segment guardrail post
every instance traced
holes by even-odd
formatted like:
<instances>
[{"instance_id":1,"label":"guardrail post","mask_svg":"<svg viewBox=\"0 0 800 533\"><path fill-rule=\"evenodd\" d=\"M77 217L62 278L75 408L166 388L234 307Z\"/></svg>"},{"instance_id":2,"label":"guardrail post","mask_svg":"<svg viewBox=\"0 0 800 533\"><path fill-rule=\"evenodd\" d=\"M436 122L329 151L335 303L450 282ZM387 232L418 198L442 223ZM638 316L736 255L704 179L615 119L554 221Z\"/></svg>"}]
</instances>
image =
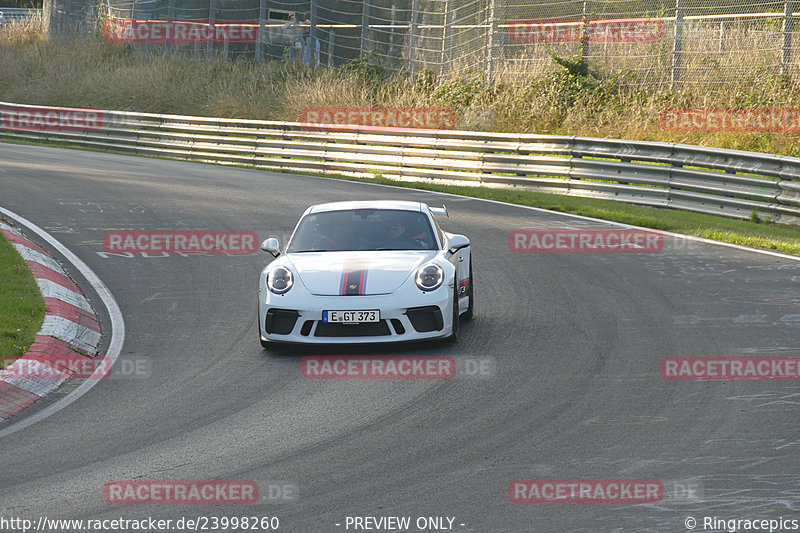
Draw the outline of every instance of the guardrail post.
<instances>
[{"instance_id":1,"label":"guardrail post","mask_svg":"<svg viewBox=\"0 0 800 533\"><path fill-rule=\"evenodd\" d=\"M676 0L676 10L675 33L673 56L672 75L672 90L678 90L680 82L680 73L682 57L684 17L685 13L684 0Z\"/></svg>"},{"instance_id":2,"label":"guardrail post","mask_svg":"<svg viewBox=\"0 0 800 533\"><path fill-rule=\"evenodd\" d=\"M266 33L267 0L260 0L259 5L259 24L258 35L256 45L256 59L259 64L264 64L264 44L267 36Z\"/></svg>"},{"instance_id":3,"label":"guardrail post","mask_svg":"<svg viewBox=\"0 0 800 533\"><path fill-rule=\"evenodd\" d=\"M360 50L360 57L364 57L370 50L369 41L370 9L370 5L369 0L362 0L362 26Z\"/></svg>"},{"instance_id":4,"label":"guardrail post","mask_svg":"<svg viewBox=\"0 0 800 533\"><path fill-rule=\"evenodd\" d=\"M788 78L790 71L792 40L793 21L792 14L796 6L796 2L792 0L785 0L784 5L784 17L782 30L783 34L782 60L781 69L781 75Z\"/></svg>"},{"instance_id":5,"label":"guardrail post","mask_svg":"<svg viewBox=\"0 0 800 533\"><path fill-rule=\"evenodd\" d=\"M215 26L214 24L216 17L216 0L210 0L209 9L209 33L212 37L209 39L207 47L206 56L206 60L211 60L213 53L213 38L215 30Z\"/></svg>"}]
</instances>

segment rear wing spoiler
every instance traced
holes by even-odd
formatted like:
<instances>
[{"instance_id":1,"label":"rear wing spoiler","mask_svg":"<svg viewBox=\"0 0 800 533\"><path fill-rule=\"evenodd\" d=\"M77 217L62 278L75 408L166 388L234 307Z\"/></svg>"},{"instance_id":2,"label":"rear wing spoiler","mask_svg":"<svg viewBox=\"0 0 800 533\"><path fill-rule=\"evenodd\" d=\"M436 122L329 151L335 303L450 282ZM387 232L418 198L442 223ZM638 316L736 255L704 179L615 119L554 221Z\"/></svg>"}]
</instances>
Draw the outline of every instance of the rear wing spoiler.
<instances>
[{"instance_id":1,"label":"rear wing spoiler","mask_svg":"<svg viewBox=\"0 0 800 533\"><path fill-rule=\"evenodd\" d=\"M442 207L429 207L430 211L435 215L441 215L445 217L449 218L449 215L445 206L443 204Z\"/></svg>"}]
</instances>

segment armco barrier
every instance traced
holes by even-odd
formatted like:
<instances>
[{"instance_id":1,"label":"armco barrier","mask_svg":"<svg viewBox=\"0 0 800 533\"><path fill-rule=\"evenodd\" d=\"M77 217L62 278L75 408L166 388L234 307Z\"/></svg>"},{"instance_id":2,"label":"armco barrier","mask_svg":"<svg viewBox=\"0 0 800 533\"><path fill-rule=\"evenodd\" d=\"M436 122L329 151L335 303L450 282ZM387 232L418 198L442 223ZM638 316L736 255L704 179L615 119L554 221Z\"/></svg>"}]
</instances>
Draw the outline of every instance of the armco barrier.
<instances>
[{"instance_id":1,"label":"armco barrier","mask_svg":"<svg viewBox=\"0 0 800 533\"><path fill-rule=\"evenodd\" d=\"M363 126L322 126L297 123L181 116L114 111L98 111L103 117L83 129L69 119L71 108L49 108L0 102L0 138L59 141L92 148L225 164L248 165L272 170L370 176L379 171L385 177L410 181L431 181L495 187L516 187L551 193L622 201L630 203L680 209L739 218L750 218L752 212L779 223L800 224L800 158L678 144L560 136L443 130L384 130ZM66 117L67 126L60 126L60 118Z\"/></svg>"}]
</instances>

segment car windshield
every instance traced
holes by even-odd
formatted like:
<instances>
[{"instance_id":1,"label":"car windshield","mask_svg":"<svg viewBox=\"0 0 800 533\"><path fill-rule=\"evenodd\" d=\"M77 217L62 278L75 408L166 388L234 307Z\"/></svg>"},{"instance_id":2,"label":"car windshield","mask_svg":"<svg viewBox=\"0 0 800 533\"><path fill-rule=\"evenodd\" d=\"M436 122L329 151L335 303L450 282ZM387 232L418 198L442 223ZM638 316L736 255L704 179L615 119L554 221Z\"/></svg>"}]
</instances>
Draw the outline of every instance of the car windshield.
<instances>
[{"instance_id":1,"label":"car windshield","mask_svg":"<svg viewBox=\"0 0 800 533\"><path fill-rule=\"evenodd\" d=\"M431 250L437 246L428 217L424 214L416 211L376 209L356 209L344 211L333 211L310 214L301 220L287 248L287 252L351 251L360 250Z\"/></svg>"}]
</instances>

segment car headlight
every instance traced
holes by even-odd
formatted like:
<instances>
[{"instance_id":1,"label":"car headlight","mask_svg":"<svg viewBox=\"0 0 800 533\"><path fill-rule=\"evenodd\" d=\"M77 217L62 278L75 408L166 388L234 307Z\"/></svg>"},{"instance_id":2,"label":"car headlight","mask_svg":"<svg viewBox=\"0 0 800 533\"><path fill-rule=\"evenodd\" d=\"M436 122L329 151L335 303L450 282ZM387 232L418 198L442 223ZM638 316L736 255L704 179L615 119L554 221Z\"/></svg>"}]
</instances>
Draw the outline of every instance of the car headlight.
<instances>
[{"instance_id":1,"label":"car headlight","mask_svg":"<svg viewBox=\"0 0 800 533\"><path fill-rule=\"evenodd\" d=\"M271 292L278 294L283 294L290 290L293 285L293 275L291 271L283 267L277 267L267 273L267 285Z\"/></svg>"},{"instance_id":2,"label":"car headlight","mask_svg":"<svg viewBox=\"0 0 800 533\"><path fill-rule=\"evenodd\" d=\"M444 280L444 271L439 265L433 264L427 264L418 269L415 277L416 285L424 291L431 291L436 289L441 286Z\"/></svg>"}]
</instances>

